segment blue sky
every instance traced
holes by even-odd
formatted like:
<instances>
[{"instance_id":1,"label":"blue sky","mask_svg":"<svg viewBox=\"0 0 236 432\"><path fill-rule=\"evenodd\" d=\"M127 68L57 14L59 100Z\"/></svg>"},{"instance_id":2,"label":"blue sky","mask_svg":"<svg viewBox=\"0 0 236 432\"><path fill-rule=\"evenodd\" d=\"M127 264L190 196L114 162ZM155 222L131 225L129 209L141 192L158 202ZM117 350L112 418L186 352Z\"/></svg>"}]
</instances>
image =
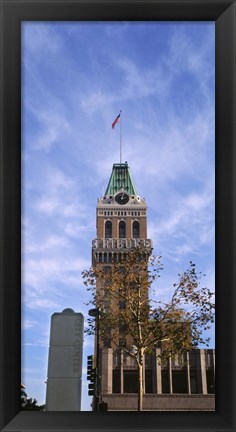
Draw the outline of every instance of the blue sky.
<instances>
[{"instance_id":1,"label":"blue sky","mask_svg":"<svg viewBox=\"0 0 236 432\"><path fill-rule=\"evenodd\" d=\"M213 22L132 22L23 22L22 27L22 287L22 378L29 396L34 397L42 404L45 400L50 318L53 313L70 307L87 317L87 293L82 283L81 271L91 265L91 242L96 236L96 204L108 182L113 164L119 162L119 126L112 130L111 124L122 109L123 162L128 161L134 182L140 196L145 198L148 205L148 237L153 239L155 253L163 256L164 271L159 284L160 297L167 300L178 274L186 269L190 260L196 263L198 269L207 273L203 284L214 290L215 282L214 253L215 179L215 69L214 64L215 30ZM93 353L93 339L86 336L84 342L84 360L82 392L82 410L90 410L90 399L87 395L86 356ZM211 347L214 347L214 329L211 330Z\"/></svg>"}]
</instances>

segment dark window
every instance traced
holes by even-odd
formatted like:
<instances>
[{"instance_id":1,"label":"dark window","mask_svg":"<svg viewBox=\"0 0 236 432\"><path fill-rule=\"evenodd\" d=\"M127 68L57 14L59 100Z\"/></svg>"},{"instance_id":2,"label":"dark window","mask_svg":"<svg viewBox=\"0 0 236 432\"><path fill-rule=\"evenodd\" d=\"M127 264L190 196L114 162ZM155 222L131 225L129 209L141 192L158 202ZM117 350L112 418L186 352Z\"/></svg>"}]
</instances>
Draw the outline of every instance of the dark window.
<instances>
[{"instance_id":1,"label":"dark window","mask_svg":"<svg viewBox=\"0 0 236 432\"><path fill-rule=\"evenodd\" d=\"M133 238L139 238L140 236L140 227L139 222L135 221L133 223Z\"/></svg>"},{"instance_id":2,"label":"dark window","mask_svg":"<svg viewBox=\"0 0 236 432\"><path fill-rule=\"evenodd\" d=\"M145 367L149 369L151 369L152 365L152 354L150 353L146 353L145 356Z\"/></svg>"},{"instance_id":3,"label":"dark window","mask_svg":"<svg viewBox=\"0 0 236 432\"><path fill-rule=\"evenodd\" d=\"M190 371L190 382L191 390L191 394L198 394L198 388L197 379L197 375L196 371Z\"/></svg>"},{"instance_id":4,"label":"dark window","mask_svg":"<svg viewBox=\"0 0 236 432\"><path fill-rule=\"evenodd\" d=\"M113 370L113 393L120 393L121 389L120 382L120 371L118 370Z\"/></svg>"},{"instance_id":5,"label":"dark window","mask_svg":"<svg viewBox=\"0 0 236 432\"><path fill-rule=\"evenodd\" d=\"M213 355L211 350L207 350L205 351L206 367L209 368L213 367Z\"/></svg>"},{"instance_id":6,"label":"dark window","mask_svg":"<svg viewBox=\"0 0 236 432\"><path fill-rule=\"evenodd\" d=\"M126 225L124 221L120 221L119 226L119 238L126 238Z\"/></svg>"},{"instance_id":7,"label":"dark window","mask_svg":"<svg viewBox=\"0 0 236 432\"><path fill-rule=\"evenodd\" d=\"M207 390L208 394L214 394L215 392L215 386L214 373L213 369L210 369L206 371L207 385Z\"/></svg>"},{"instance_id":8,"label":"dark window","mask_svg":"<svg viewBox=\"0 0 236 432\"><path fill-rule=\"evenodd\" d=\"M194 351L190 351L189 356L190 366L191 368L195 368L196 366L196 352Z\"/></svg>"},{"instance_id":9,"label":"dark window","mask_svg":"<svg viewBox=\"0 0 236 432\"><path fill-rule=\"evenodd\" d=\"M145 393L153 393L153 389L152 376L152 371L150 370L146 370L145 373Z\"/></svg>"},{"instance_id":10,"label":"dark window","mask_svg":"<svg viewBox=\"0 0 236 432\"><path fill-rule=\"evenodd\" d=\"M122 301L119 301L119 309L125 310L126 308L126 303L123 299Z\"/></svg>"},{"instance_id":11,"label":"dark window","mask_svg":"<svg viewBox=\"0 0 236 432\"><path fill-rule=\"evenodd\" d=\"M164 393L165 394L170 392L169 383L169 371L167 370L162 370L162 393Z\"/></svg>"},{"instance_id":12,"label":"dark window","mask_svg":"<svg viewBox=\"0 0 236 432\"><path fill-rule=\"evenodd\" d=\"M124 370L124 393L137 393L138 391L138 381L137 370Z\"/></svg>"},{"instance_id":13,"label":"dark window","mask_svg":"<svg viewBox=\"0 0 236 432\"><path fill-rule=\"evenodd\" d=\"M111 266L104 266L103 268L104 272L108 273L111 272Z\"/></svg>"},{"instance_id":14,"label":"dark window","mask_svg":"<svg viewBox=\"0 0 236 432\"><path fill-rule=\"evenodd\" d=\"M99 253L99 262L102 262L102 253Z\"/></svg>"},{"instance_id":15,"label":"dark window","mask_svg":"<svg viewBox=\"0 0 236 432\"><path fill-rule=\"evenodd\" d=\"M110 221L106 221L105 226L105 238L112 238L112 222Z\"/></svg>"},{"instance_id":16,"label":"dark window","mask_svg":"<svg viewBox=\"0 0 236 432\"><path fill-rule=\"evenodd\" d=\"M172 370L172 377L173 389L173 393L179 393L184 394L188 393L187 378L187 373L186 371L176 370Z\"/></svg>"},{"instance_id":17,"label":"dark window","mask_svg":"<svg viewBox=\"0 0 236 432\"><path fill-rule=\"evenodd\" d=\"M120 253L118 254L117 255L117 262L121 262L122 260L122 254Z\"/></svg>"}]
</instances>

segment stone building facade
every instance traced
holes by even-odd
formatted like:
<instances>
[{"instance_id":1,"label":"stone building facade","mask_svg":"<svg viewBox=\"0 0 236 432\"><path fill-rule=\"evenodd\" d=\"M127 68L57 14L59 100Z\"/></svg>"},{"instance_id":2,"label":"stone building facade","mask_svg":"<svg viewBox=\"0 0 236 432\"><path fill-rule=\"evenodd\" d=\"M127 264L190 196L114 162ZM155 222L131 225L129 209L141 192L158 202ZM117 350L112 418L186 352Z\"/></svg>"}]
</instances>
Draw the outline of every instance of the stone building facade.
<instances>
[{"instance_id":1,"label":"stone building facade","mask_svg":"<svg viewBox=\"0 0 236 432\"><path fill-rule=\"evenodd\" d=\"M99 268L106 266L111 266L115 262L119 261L123 254L127 254L129 250L140 244L148 251L152 248L152 240L147 238L147 206L144 198L140 198L133 182L128 164L114 164L108 185L103 197L99 198L96 210L96 220L97 236L92 242L92 263L94 267ZM214 350L194 350L186 354L180 363L179 358L170 359L168 365L160 364L160 347L152 354L146 354L144 368L144 410L214 410L214 385L215 357ZM99 357L101 399L108 404L108 410L137 410L137 368L132 357L128 355L123 351L111 347L105 348L100 342L100 359ZM97 281L97 290L99 290L99 281ZM97 351L95 340L95 356Z\"/></svg>"},{"instance_id":2,"label":"stone building facade","mask_svg":"<svg viewBox=\"0 0 236 432\"><path fill-rule=\"evenodd\" d=\"M181 359L177 356L169 360L168 364L162 365L160 361L160 349L156 349L156 353L150 354L146 354L144 367L145 371L144 378L144 395L143 410L168 411L180 410L184 411L188 410L193 411L214 411L215 407L215 351L211 349L206 350L202 349L189 351ZM111 348L101 349L101 356L102 360L101 373L102 381L101 392L102 400L108 403L109 410L137 410L137 367L133 358L121 351L115 351Z\"/></svg>"}]
</instances>

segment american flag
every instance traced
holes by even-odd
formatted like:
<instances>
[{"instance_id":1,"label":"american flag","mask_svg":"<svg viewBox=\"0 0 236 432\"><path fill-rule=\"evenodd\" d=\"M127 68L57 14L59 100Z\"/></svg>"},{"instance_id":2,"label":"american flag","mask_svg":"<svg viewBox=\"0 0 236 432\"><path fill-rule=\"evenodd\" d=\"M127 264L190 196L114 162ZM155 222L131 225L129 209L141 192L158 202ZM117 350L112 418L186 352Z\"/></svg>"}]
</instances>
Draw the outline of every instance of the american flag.
<instances>
[{"instance_id":1,"label":"american flag","mask_svg":"<svg viewBox=\"0 0 236 432\"><path fill-rule=\"evenodd\" d=\"M112 124L112 125L113 130L115 126L120 120L120 113L116 118Z\"/></svg>"}]
</instances>

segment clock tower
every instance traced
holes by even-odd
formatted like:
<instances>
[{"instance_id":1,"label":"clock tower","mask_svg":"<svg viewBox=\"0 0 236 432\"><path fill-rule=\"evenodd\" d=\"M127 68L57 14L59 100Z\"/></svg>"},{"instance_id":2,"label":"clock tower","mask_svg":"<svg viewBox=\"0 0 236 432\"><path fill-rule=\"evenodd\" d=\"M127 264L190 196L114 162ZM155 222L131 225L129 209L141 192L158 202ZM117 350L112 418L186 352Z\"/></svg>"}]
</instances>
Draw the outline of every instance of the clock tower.
<instances>
[{"instance_id":1,"label":"clock tower","mask_svg":"<svg viewBox=\"0 0 236 432\"><path fill-rule=\"evenodd\" d=\"M152 245L152 241L147 238L147 206L144 198L140 198L137 191L131 176L130 170L127 162L113 165L112 172L104 195L98 199L96 211L96 237L92 242L92 264L94 268L108 267L121 260L123 255L129 253L129 251L140 245L150 252ZM132 389L132 384L125 374L125 366L124 353L122 349L116 349L112 342L105 345L99 340L99 346L96 334L95 343L95 357L99 356L97 365L99 365L99 390L100 400L106 400L109 406L111 402L110 397L114 399L116 392L123 396L127 388ZM96 289L99 293L100 286L99 279L96 282ZM136 366L131 362L131 371L136 370ZM116 409L120 409L118 405Z\"/></svg>"},{"instance_id":2,"label":"clock tower","mask_svg":"<svg viewBox=\"0 0 236 432\"><path fill-rule=\"evenodd\" d=\"M138 194L131 176L128 164L126 162L122 164L114 164L109 182L107 188L103 197L99 198L96 210L96 219L97 237L93 240L92 247L92 254L93 266L99 266L105 263L113 263L119 260L123 253L127 253L129 249L134 248L138 243L149 249L151 248L151 240L147 240L147 206L145 200L140 198Z\"/></svg>"}]
</instances>

